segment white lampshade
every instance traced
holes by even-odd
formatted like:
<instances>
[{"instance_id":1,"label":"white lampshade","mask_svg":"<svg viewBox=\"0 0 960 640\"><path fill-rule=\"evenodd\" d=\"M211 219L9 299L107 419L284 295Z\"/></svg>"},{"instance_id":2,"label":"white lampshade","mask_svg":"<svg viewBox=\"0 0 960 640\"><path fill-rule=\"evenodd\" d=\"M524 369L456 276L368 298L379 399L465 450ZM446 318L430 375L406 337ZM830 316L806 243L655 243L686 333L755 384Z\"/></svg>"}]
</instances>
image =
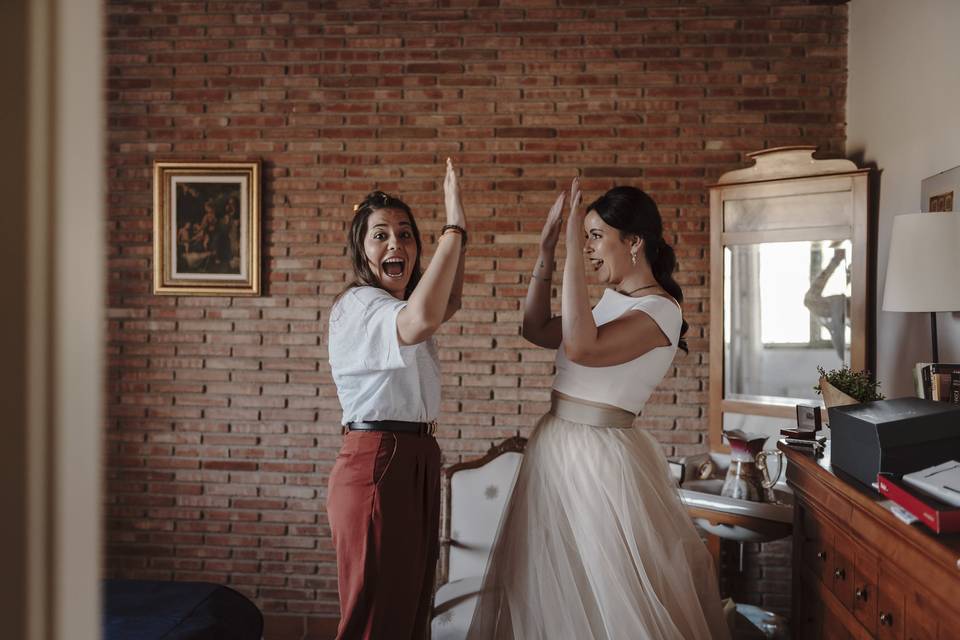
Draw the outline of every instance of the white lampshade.
<instances>
[{"instance_id":1,"label":"white lampshade","mask_svg":"<svg viewBox=\"0 0 960 640\"><path fill-rule=\"evenodd\" d=\"M913 213L894 216L882 306L885 311L922 312L960 311L960 212L939 212L935 213Z\"/></svg>"}]
</instances>

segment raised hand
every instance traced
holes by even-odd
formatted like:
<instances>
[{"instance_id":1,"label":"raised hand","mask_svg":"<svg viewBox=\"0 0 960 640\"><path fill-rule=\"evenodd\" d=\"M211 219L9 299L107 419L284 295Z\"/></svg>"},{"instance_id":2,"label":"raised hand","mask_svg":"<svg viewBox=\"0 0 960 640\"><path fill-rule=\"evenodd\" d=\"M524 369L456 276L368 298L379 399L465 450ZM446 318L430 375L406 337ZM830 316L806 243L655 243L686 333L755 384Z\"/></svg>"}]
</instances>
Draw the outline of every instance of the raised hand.
<instances>
[{"instance_id":1,"label":"raised hand","mask_svg":"<svg viewBox=\"0 0 960 640\"><path fill-rule=\"evenodd\" d=\"M566 236L567 246L581 249L585 243L583 224L585 214L580 210L581 196L579 177L574 177L571 183L570 194L570 205L567 223Z\"/></svg>"},{"instance_id":2,"label":"raised hand","mask_svg":"<svg viewBox=\"0 0 960 640\"><path fill-rule=\"evenodd\" d=\"M450 158L448 156L446 166L446 173L443 184L446 213L446 223L450 225L457 225L466 229L466 222L460 195L458 178L453 166Z\"/></svg>"},{"instance_id":3,"label":"raised hand","mask_svg":"<svg viewBox=\"0 0 960 640\"><path fill-rule=\"evenodd\" d=\"M555 250L559 237L562 224L562 212L566 194L561 192L549 211L540 235L540 248L541 252L551 253Z\"/></svg>"}]
</instances>

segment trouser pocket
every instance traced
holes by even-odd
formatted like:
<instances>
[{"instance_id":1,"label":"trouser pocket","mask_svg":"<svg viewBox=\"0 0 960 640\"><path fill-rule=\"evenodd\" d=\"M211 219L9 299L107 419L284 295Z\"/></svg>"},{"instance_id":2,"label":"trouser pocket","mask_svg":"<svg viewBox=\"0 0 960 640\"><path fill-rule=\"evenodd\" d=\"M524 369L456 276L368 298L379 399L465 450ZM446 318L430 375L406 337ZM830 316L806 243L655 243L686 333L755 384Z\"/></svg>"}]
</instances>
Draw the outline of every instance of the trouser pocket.
<instances>
[{"instance_id":1,"label":"trouser pocket","mask_svg":"<svg viewBox=\"0 0 960 640\"><path fill-rule=\"evenodd\" d=\"M398 444L398 439L396 435L390 432L382 432L373 467L373 484L379 485L387 471L397 452Z\"/></svg>"}]
</instances>

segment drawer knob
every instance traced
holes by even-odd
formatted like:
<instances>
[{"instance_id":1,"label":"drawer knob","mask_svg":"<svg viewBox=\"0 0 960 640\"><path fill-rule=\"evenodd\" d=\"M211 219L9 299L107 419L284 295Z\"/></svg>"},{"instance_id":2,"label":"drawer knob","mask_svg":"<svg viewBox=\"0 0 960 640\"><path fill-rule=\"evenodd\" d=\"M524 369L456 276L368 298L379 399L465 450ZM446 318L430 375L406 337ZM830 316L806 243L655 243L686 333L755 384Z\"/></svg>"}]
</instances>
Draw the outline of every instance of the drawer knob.
<instances>
[{"instance_id":1,"label":"drawer knob","mask_svg":"<svg viewBox=\"0 0 960 640\"><path fill-rule=\"evenodd\" d=\"M817 552L817 558L821 560L821 561L825 561L826 559L826 555L827 555L825 551L821 551Z\"/></svg>"},{"instance_id":2,"label":"drawer knob","mask_svg":"<svg viewBox=\"0 0 960 640\"><path fill-rule=\"evenodd\" d=\"M841 580L845 579L845 570L842 568L836 568L834 572L834 577Z\"/></svg>"},{"instance_id":3,"label":"drawer knob","mask_svg":"<svg viewBox=\"0 0 960 640\"><path fill-rule=\"evenodd\" d=\"M861 601L866 602L868 598L868 591L866 587L865 587L855 589L855 599Z\"/></svg>"},{"instance_id":4,"label":"drawer knob","mask_svg":"<svg viewBox=\"0 0 960 640\"><path fill-rule=\"evenodd\" d=\"M879 621L881 625L888 626L892 626L893 622L893 618L892 613L881 612L879 617Z\"/></svg>"}]
</instances>

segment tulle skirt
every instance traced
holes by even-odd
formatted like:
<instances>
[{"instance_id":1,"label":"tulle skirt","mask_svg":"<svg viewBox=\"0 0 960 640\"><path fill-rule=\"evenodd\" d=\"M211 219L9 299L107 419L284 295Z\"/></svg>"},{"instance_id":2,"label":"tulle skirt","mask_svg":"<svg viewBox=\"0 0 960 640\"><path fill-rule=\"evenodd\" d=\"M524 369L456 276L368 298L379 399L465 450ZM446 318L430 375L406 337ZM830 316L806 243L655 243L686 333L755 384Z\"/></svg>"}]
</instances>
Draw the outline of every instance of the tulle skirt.
<instances>
[{"instance_id":1,"label":"tulle skirt","mask_svg":"<svg viewBox=\"0 0 960 640\"><path fill-rule=\"evenodd\" d=\"M510 639L525 640L620 640L729 639L712 558L697 533L669 476L668 465L657 442L642 429L589 426L602 423L596 417L585 424L576 420L611 411L582 405L575 411L558 411L556 397L553 410L540 419L528 445L489 563L468 636L470 640Z\"/></svg>"}]
</instances>

